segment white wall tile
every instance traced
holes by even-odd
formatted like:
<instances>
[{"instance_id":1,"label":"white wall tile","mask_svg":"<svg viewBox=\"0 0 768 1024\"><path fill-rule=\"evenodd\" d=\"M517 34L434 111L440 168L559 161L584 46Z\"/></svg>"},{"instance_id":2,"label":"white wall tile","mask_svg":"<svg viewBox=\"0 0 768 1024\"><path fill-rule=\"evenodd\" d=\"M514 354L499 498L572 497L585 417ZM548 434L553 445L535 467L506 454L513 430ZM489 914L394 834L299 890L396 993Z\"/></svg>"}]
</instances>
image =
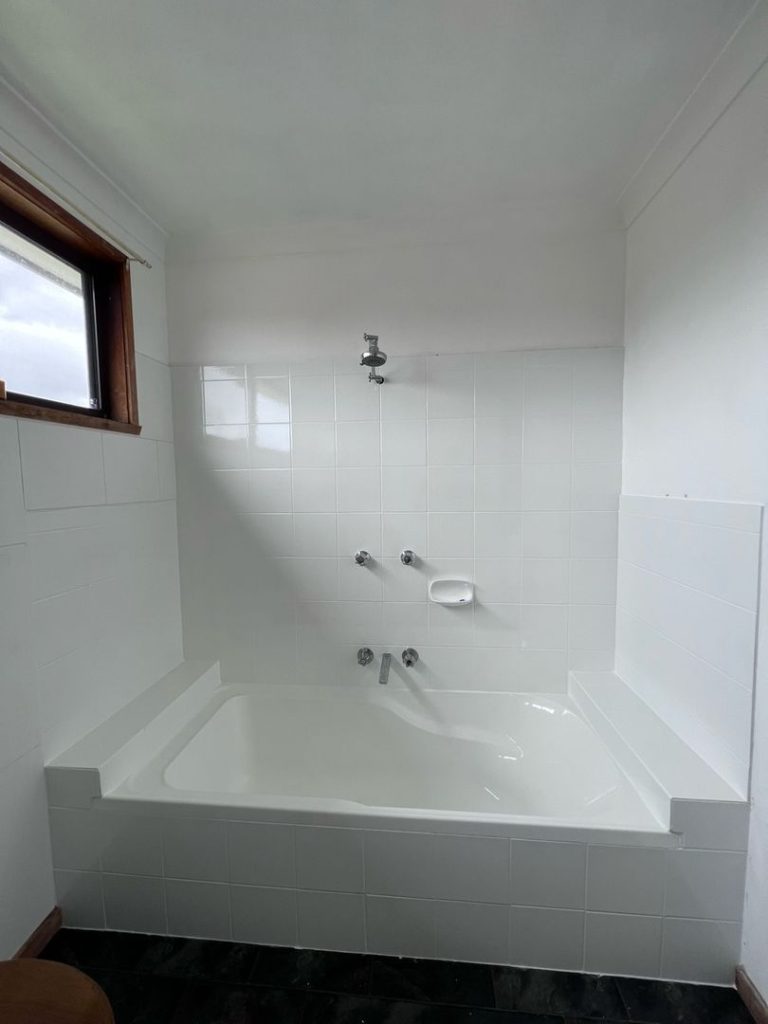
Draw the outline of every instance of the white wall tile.
<instances>
[{"instance_id":1,"label":"white wall tile","mask_svg":"<svg viewBox=\"0 0 768 1024\"><path fill-rule=\"evenodd\" d=\"M126 435L106 432L103 437L106 495L108 503L155 501L159 499L159 472L156 442Z\"/></svg>"},{"instance_id":2,"label":"white wall tile","mask_svg":"<svg viewBox=\"0 0 768 1024\"><path fill-rule=\"evenodd\" d=\"M228 875L226 836L226 825L222 822L211 822L195 820L170 819L165 821L163 826L164 872L166 877L207 881L227 881Z\"/></svg>"},{"instance_id":3,"label":"white wall tile","mask_svg":"<svg viewBox=\"0 0 768 1024\"><path fill-rule=\"evenodd\" d=\"M516 411L522 419L523 397L523 357L521 353L514 352L477 354L475 360L475 373L476 407L478 412L487 417L513 418Z\"/></svg>"},{"instance_id":4,"label":"white wall tile","mask_svg":"<svg viewBox=\"0 0 768 1024\"><path fill-rule=\"evenodd\" d=\"M509 962L514 965L573 971L581 970L583 958L584 913L580 911L560 910L512 906L510 910Z\"/></svg>"},{"instance_id":5,"label":"white wall tile","mask_svg":"<svg viewBox=\"0 0 768 1024\"><path fill-rule=\"evenodd\" d=\"M572 515L571 538L571 555L576 558L614 558L617 548L618 524L617 514L612 512L576 512Z\"/></svg>"},{"instance_id":6,"label":"white wall tile","mask_svg":"<svg viewBox=\"0 0 768 1024\"><path fill-rule=\"evenodd\" d=\"M422 420L391 420L381 424L381 461L384 466L426 466L427 458L426 435L426 423ZM368 462L373 461L369 452Z\"/></svg>"},{"instance_id":7,"label":"white wall tile","mask_svg":"<svg viewBox=\"0 0 768 1024\"><path fill-rule=\"evenodd\" d=\"M337 470L338 498L338 508L340 512L378 512L381 508L381 479L378 467L341 468Z\"/></svg>"},{"instance_id":8,"label":"white wall tile","mask_svg":"<svg viewBox=\"0 0 768 1024\"><path fill-rule=\"evenodd\" d=\"M293 509L295 513L328 512L335 512L337 507L336 488L336 471L329 469L294 468L292 472L293 494Z\"/></svg>"},{"instance_id":9,"label":"white wall tile","mask_svg":"<svg viewBox=\"0 0 768 1024\"><path fill-rule=\"evenodd\" d=\"M359 374L335 375L335 395L336 401L335 416L338 421L349 420L378 420L380 407L380 388L368 382L366 373Z\"/></svg>"},{"instance_id":10,"label":"white wall tile","mask_svg":"<svg viewBox=\"0 0 768 1024\"><path fill-rule=\"evenodd\" d=\"M522 468L522 508L527 511L537 512L566 510L570 508L571 486L571 466L569 462L549 463L538 462L534 463L525 463Z\"/></svg>"},{"instance_id":11,"label":"white wall tile","mask_svg":"<svg viewBox=\"0 0 768 1024\"><path fill-rule=\"evenodd\" d=\"M322 423L293 423L291 428L292 434L292 466L297 467L311 468L334 467L336 458L334 422L324 422Z\"/></svg>"},{"instance_id":12,"label":"white wall tile","mask_svg":"<svg viewBox=\"0 0 768 1024\"><path fill-rule=\"evenodd\" d=\"M104 903L106 927L113 930L161 934L166 933L166 918L163 882L160 878L104 874L103 880Z\"/></svg>"},{"instance_id":13,"label":"white wall tile","mask_svg":"<svg viewBox=\"0 0 768 1024\"><path fill-rule=\"evenodd\" d=\"M516 419L485 418L484 409L478 409L478 417L475 422L475 464L480 465L512 465L522 462L522 416Z\"/></svg>"},{"instance_id":14,"label":"white wall tile","mask_svg":"<svg viewBox=\"0 0 768 1024\"><path fill-rule=\"evenodd\" d=\"M632 914L661 914L663 910L664 886L665 851L661 849L611 846L590 846L588 850L587 881L587 909Z\"/></svg>"},{"instance_id":15,"label":"white wall tile","mask_svg":"<svg viewBox=\"0 0 768 1024\"><path fill-rule=\"evenodd\" d=\"M422 419L426 417L426 384L424 359L420 357L397 357L389 359L384 375L387 383L376 389L381 391L381 420L402 419Z\"/></svg>"},{"instance_id":16,"label":"white wall tile","mask_svg":"<svg viewBox=\"0 0 768 1024\"><path fill-rule=\"evenodd\" d=\"M522 575L522 601L527 604L544 604L567 603L569 596L569 561L564 558L524 558L521 563Z\"/></svg>"},{"instance_id":17,"label":"white wall tile","mask_svg":"<svg viewBox=\"0 0 768 1024\"><path fill-rule=\"evenodd\" d=\"M337 520L335 515L327 513L304 513L293 516L294 536L294 547L292 553L299 557L334 557L337 553Z\"/></svg>"},{"instance_id":18,"label":"white wall tile","mask_svg":"<svg viewBox=\"0 0 768 1024\"><path fill-rule=\"evenodd\" d=\"M441 466L428 468L428 509L432 512L471 512L474 507L474 475L472 467L464 466Z\"/></svg>"},{"instance_id":19,"label":"white wall tile","mask_svg":"<svg viewBox=\"0 0 768 1024\"><path fill-rule=\"evenodd\" d=\"M427 396L428 404L428 414L430 418L464 418L474 416L474 377L471 364L472 360L469 356L469 365L462 368L453 368L434 366L429 367Z\"/></svg>"},{"instance_id":20,"label":"white wall tile","mask_svg":"<svg viewBox=\"0 0 768 1024\"><path fill-rule=\"evenodd\" d=\"M296 894L295 890L233 885L230 892L231 903L232 937L233 941L283 946L296 946L298 942L297 925Z\"/></svg>"},{"instance_id":21,"label":"white wall tile","mask_svg":"<svg viewBox=\"0 0 768 1024\"><path fill-rule=\"evenodd\" d=\"M334 381L332 376L304 376L292 378L290 387L291 399L291 417L294 422L321 421L329 421L334 419Z\"/></svg>"},{"instance_id":22,"label":"white wall tile","mask_svg":"<svg viewBox=\"0 0 768 1024\"><path fill-rule=\"evenodd\" d=\"M352 557L357 550L366 550L375 557L381 556L382 550L381 544L382 522L381 514L377 513L340 513L337 518L337 545L339 558Z\"/></svg>"},{"instance_id":23,"label":"white wall tile","mask_svg":"<svg viewBox=\"0 0 768 1024\"><path fill-rule=\"evenodd\" d=\"M381 441L379 424L375 422L338 422L336 426L336 464L340 467L370 467L380 462Z\"/></svg>"},{"instance_id":24,"label":"white wall tile","mask_svg":"<svg viewBox=\"0 0 768 1024\"><path fill-rule=\"evenodd\" d=\"M199 435L199 450L196 454L202 465L211 470L242 470L250 468L248 444L248 425L243 423L236 425L206 425Z\"/></svg>"},{"instance_id":25,"label":"white wall tile","mask_svg":"<svg viewBox=\"0 0 768 1024\"><path fill-rule=\"evenodd\" d=\"M616 595L617 563L616 559L572 559L570 565L570 601L575 604L602 604L615 605Z\"/></svg>"},{"instance_id":26,"label":"white wall tile","mask_svg":"<svg viewBox=\"0 0 768 1024\"><path fill-rule=\"evenodd\" d=\"M173 442L173 434L170 369L167 365L142 355L137 355L136 362L137 387L139 406L139 418L142 428L142 437L162 441Z\"/></svg>"},{"instance_id":27,"label":"white wall tile","mask_svg":"<svg viewBox=\"0 0 768 1024\"><path fill-rule=\"evenodd\" d=\"M479 465L475 467L475 507L477 511L519 511L522 506L522 494L521 471L519 466L501 466Z\"/></svg>"},{"instance_id":28,"label":"white wall tile","mask_svg":"<svg viewBox=\"0 0 768 1024\"><path fill-rule=\"evenodd\" d=\"M229 887L222 884L203 882L172 880L166 880L164 886L167 911L167 929L169 934L197 938L227 940L231 938Z\"/></svg>"},{"instance_id":29,"label":"white wall tile","mask_svg":"<svg viewBox=\"0 0 768 1024\"><path fill-rule=\"evenodd\" d=\"M365 952L365 907L363 895L337 892L321 892L301 891L296 894L298 917L298 946L314 949L326 949L340 951Z\"/></svg>"},{"instance_id":30,"label":"white wall tile","mask_svg":"<svg viewBox=\"0 0 768 1024\"><path fill-rule=\"evenodd\" d=\"M430 557L437 556L472 557L474 551L473 518L471 514L455 513L430 513L427 519L428 534L427 539L427 553Z\"/></svg>"},{"instance_id":31,"label":"white wall tile","mask_svg":"<svg viewBox=\"0 0 768 1024\"><path fill-rule=\"evenodd\" d=\"M22 485L19 438L18 424L15 418L3 417L0 420L0 464L3 474L3 486L0 490L0 546L23 543L26 539L26 532L24 518L24 496Z\"/></svg>"},{"instance_id":32,"label":"white wall tile","mask_svg":"<svg viewBox=\"0 0 768 1024\"><path fill-rule=\"evenodd\" d=\"M247 392L248 406L247 410L248 422L253 423L288 423L290 418L289 391L289 382L287 378L273 378L249 377L247 384ZM320 417L330 419L330 416Z\"/></svg>"},{"instance_id":33,"label":"white wall tile","mask_svg":"<svg viewBox=\"0 0 768 1024\"><path fill-rule=\"evenodd\" d=\"M287 826L229 822L227 834L231 882L253 885L293 887L296 883L294 844L294 830Z\"/></svg>"},{"instance_id":34,"label":"white wall tile","mask_svg":"<svg viewBox=\"0 0 768 1024\"><path fill-rule=\"evenodd\" d=\"M570 608L569 625L569 642L572 649L594 651L602 650L609 651L613 650L615 631L615 607L608 605L575 605Z\"/></svg>"},{"instance_id":35,"label":"white wall tile","mask_svg":"<svg viewBox=\"0 0 768 1024\"><path fill-rule=\"evenodd\" d=\"M437 836L435 840L434 863L428 891L438 899L463 900L478 902L503 902L508 891L509 873L508 844L506 840L495 838L451 836Z\"/></svg>"},{"instance_id":36,"label":"white wall tile","mask_svg":"<svg viewBox=\"0 0 768 1024\"><path fill-rule=\"evenodd\" d=\"M432 466L455 465L472 465L474 461L474 422L473 418L441 419L431 418L427 424L428 462Z\"/></svg>"},{"instance_id":37,"label":"white wall tile","mask_svg":"<svg viewBox=\"0 0 768 1024\"><path fill-rule=\"evenodd\" d=\"M159 496L161 500L174 499L176 494L175 454L173 445L165 442L157 442L159 488Z\"/></svg>"},{"instance_id":38,"label":"white wall tile","mask_svg":"<svg viewBox=\"0 0 768 1024\"><path fill-rule=\"evenodd\" d=\"M486 964L503 963L507 961L509 910L507 906L479 903L437 901L434 905L434 918L437 958L473 962Z\"/></svg>"},{"instance_id":39,"label":"white wall tile","mask_svg":"<svg viewBox=\"0 0 768 1024\"><path fill-rule=\"evenodd\" d=\"M425 468L419 467L384 467L381 474L382 488L382 512L412 512L425 511L427 507L427 472Z\"/></svg>"},{"instance_id":40,"label":"white wall tile","mask_svg":"<svg viewBox=\"0 0 768 1024\"><path fill-rule=\"evenodd\" d=\"M527 512L522 517L522 552L524 556L534 558L549 557L562 558L568 556L570 547L570 519L568 514L559 512Z\"/></svg>"},{"instance_id":41,"label":"white wall tile","mask_svg":"<svg viewBox=\"0 0 768 1024\"><path fill-rule=\"evenodd\" d=\"M679 919L669 917L664 920L661 977L722 985L732 985L736 966L739 960L740 925L736 923Z\"/></svg>"},{"instance_id":42,"label":"white wall tile","mask_svg":"<svg viewBox=\"0 0 768 1024\"><path fill-rule=\"evenodd\" d=\"M291 463L291 451L290 426L286 423L275 424L263 423L257 423L250 426L249 431L249 456L251 469L281 469L289 468Z\"/></svg>"},{"instance_id":43,"label":"white wall tile","mask_svg":"<svg viewBox=\"0 0 768 1024\"><path fill-rule=\"evenodd\" d=\"M505 603L519 604L521 599L521 560L510 558L477 558L475 562L475 579L477 600L482 603Z\"/></svg>"},{"instance_id":44,"label":"white wall tile","mask_svg":"<svg viewBox=\"0 0 768 1024\"><path fill-rule=\"evenodd\" d=\"M363 845L361 832L347 829L319 828L296 828L296 841L297 884L300 888L349 892L361 892L363 888Z\"/></svg>"},{"instance_id":45,"label":"white wall tile","mask_svg":"<svg viewBox=\"0 0 768 1024\"><path fill-rule=\"evenodd\" d=\"M574 463L572 474L572 493L571 498L572 508L576 510L617 510L621 483L621 467L619 461L607 462Z\"/></svg>"},{"instance_id":46,"label":"white wall tile","mask_svg":"<svg viewBox=\"0 0 768 1024\"><path fill-rule=\"evenodd\" d=\"M658 976L661 955L662 917L620 914L586 913L584 969L588 972L616 975L626 975L652 978Z\"/></svg>"},{"instance_id":47,"label":"white wall tile","mask_svg":"<svg viewBox=\"0 0 768 1024\"><path fill-rule=\"evenodd\" d=\"M257 469L248 473L247 477L249 511L260 513L290 513L292 509L292 482L291 471L286 469ZM297 501L302 503L301 511L308 510L302 506L306 499L302 487L303 479L296 485L296 474L316 471L294 471L294 485L298 496Z\"/></svg>"},{"instance_id":48,"label":"white wall tile","mask_svg":"<svg viewBox=\"0 0 768 1024\"><path fill-rule=\"evenodd\" d=\"M515 558L521 556L522 546L522 517L515 513L478 513L475 517L475 553L477 557Z\"/></svg>"},{"instance_id":49,"label":"white wall tile","mask_svg":"<svg viewBox=\"0 0 768 1024\"><path fill-rule=\"evenodd\" d=\"M162 826L160 818L148 817L137 817L133 815L105 815L99 826L102 835L101 866L103 871L122 874L161 876L163 869L162 838ZM92 815L98 822L98 815Z\"/></svg>"},{"instance_id":50,"label":"white wall tile","mask_svg":"<svg viewBox=\"0 0 768 1024\"><path fill-rule=\"evenodd\" d=\"M427 550L427 517L425 513L390 513L383 516L383 555L390 557L399 557L400 553L405 549L413 550L417 556L423 558Z\"/></svg>"},{"instance_id":51,"label":"white wall tile","mask_svg":"<svg viewBox=\"0 0 768 1024\"><path fill-rule=\"evenodd\" d=\"M222 424L239 424L248 422L247 398L245 380L206 380L203 384L203 400L204 422L211 425Z\"/></svg>"},{"instance_id":52,"label":"white wall tile","mask_svg":"<svg viewBox=\"0 0 768 1024\"><path fill-rule=\"evenodd\" d=\"M431 877L434 864L434 837L417 833L368 832L364 834L365 877L366 891L371 894L407 896L423 896L430 892Z\"/></svg>"},{"instance_id":53,"label":"white wall tile","mask_svg":"<svg viewBox=\"0 0 768 1024\"><path fill-rule=\"evenodd\" d=\"M687 849L667 851L667 870L665 912L668 916L677 917L728 920L740 920L743 902L746 855L742 853Z\"/></svg>"},{"instance_id":54,"label":"white wall tile","mask_svg":"<svg viewBox=\"0 0 768 1024\"><path fill-rule=\"evenodd\" d=\"M367 952L388 955L422 957L432 957L436 956L435 915L435 902L430 900L403 899L375 896L367 896L365 901L366 911Z\"/></svg>"},{"instance_id":55,"label":"white wall tile","mask_svg":"<svg viewBox=\"0 0 768 1024\"><path fill-rule=\"evenodd\" d=\"M510 903L520 906L528 905L568 909L584 909L585 902L586 848L583 844L525 841L512 841L510 867Z\"/></svg>"},{"instance_id":56,"label":"white wall tile","mask_svg":"<svg viewBox=\"0 0 768 1024\"><path fill-rule=\"evenodd\" d=\"M57 424L41 423L30 420L20 420L18 424L21 452L25 507L29 509L58 508L103 504L106 500L101 432L84 428L66 427Z\"/></svg>"},{"instance_id":57,"label":"white wall tile","mask_svg":"<svg viewBox=\"0 0 768 1024\"><path fill-rule=\"evenodd\" d=\"M99 873L61 870L56 870L54 874L56 890L56 900L62 911L65 927L102 929L106 927L102 883L102 877Z\"/></svg>"}]
</instances>

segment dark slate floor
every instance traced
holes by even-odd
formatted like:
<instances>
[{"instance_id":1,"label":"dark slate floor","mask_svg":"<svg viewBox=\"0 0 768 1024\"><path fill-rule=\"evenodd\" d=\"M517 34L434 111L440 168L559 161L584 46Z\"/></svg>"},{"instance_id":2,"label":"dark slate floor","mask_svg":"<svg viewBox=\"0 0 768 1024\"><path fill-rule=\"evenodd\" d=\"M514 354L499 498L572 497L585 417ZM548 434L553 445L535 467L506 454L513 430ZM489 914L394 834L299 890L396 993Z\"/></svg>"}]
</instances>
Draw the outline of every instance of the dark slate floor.
<instances>
[{"instance_id":1,"label":"dark slate floor","mask_svg":"<svg viewBox=\"0 0 768 1024\"><path fill-rule=\"evenodd\" d=\"M115 1010L116 1024L464 1024L585 1024L589 1021L642 1024L751 1024L751 1019L735 991L712 987L446 962L311 951L108 932L63 930L53 939L42 956L79 967L106 990Z\"/></svg>"}]
</instances>

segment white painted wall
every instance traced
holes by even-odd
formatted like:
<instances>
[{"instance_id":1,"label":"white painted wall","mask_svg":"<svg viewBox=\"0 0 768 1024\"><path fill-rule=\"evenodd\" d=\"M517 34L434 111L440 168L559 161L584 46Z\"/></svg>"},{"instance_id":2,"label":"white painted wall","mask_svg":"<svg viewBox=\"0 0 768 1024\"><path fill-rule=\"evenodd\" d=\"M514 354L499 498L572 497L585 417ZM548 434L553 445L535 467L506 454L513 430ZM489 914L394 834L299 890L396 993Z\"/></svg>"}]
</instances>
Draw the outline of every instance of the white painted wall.
<instances>
[{"instance_id":1,"label":"white painted wall","mask_svg":"<svg viewBox=\"0 0 768 1024\"><path fill-rule=\"evenodd\" d=\"M0 416L0 812L0 957L10 957L55 904L42 764L180 662L181 641L173 446L161 234L130 202L14 95L0 86L0 157L34 172L128 245L138 246L155 263L154 269L132 266L140 416L144 427L140 438Z\"/></svg>"},{"instance_id":2,"label":"white painted wall","mask_svg":"<svg viewBox=\"0 0 768 1024\"><path fill-rule=\"evenodd\" d=\"M628 234L626 339L624 488L628 493L768 503L768 403L765 396L768 377L768 147L768 67L763 66L702 138L631 226ZM752 780L752 816L742 959L762 992L768 994L768 767L768 625L764 585L756 694Z\"/></svg>"},{"instance_id":3,"label":"white painted wall","mask_svg":"<svg viewBox=\"0 0 768 1024\"><path fill-rule=\"evenodd\" d=\"M358 354L363 331L381 334L381 347L392 356L420 354L622 345L624 233L615 225L595 228L573 221L565 228L552 223L553 214L448 224L408 224L387 228L377 225L317 227L248 238L227 239L177 246L169 252L168 295L171 363L245 363L274 356L296 360L348 351L352 360Z\"/></svg>"}]
</instances>

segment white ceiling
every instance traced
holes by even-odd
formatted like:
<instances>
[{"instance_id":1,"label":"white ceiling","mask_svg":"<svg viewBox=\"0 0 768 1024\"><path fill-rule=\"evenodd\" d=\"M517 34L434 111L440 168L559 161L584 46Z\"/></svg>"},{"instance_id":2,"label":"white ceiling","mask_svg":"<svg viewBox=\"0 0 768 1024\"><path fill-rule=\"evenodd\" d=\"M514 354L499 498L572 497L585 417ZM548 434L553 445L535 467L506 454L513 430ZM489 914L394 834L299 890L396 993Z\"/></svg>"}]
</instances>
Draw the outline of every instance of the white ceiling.
<instances>
[{"instance_id":1,"label":"white ceiling","mask_svg":"<svg viewBox=\"0 0 768 1024\"><path fill-rule=\"evenodd\" d=\"M10 80L76 144L166 228L178 233L365 218L381 219L483 210L504 204L537 202L611 204L752 5L751 0L103 0L2 0L0 59Z\"/></svg>"}]
</instances>

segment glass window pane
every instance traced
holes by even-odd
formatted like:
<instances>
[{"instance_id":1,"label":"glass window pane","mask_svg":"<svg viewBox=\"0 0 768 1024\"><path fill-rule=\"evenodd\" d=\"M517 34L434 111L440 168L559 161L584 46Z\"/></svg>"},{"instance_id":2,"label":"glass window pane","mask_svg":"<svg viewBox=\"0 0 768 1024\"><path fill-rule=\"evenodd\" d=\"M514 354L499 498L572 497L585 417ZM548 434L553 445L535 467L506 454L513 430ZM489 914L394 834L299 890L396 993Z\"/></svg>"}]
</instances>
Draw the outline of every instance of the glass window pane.
<instances>
[{"instance_id":1,"label":"glass window pane","mask_svg":"<svg viewBox=\"0 0 768 1024\"><path fill-rule=\"evenodd\" d=\"M8 391L86 408L95 408L99 404L92 379L83 277L80 271L0 223L0 379L5 380Z\"/></svg>"}]
</instances>

